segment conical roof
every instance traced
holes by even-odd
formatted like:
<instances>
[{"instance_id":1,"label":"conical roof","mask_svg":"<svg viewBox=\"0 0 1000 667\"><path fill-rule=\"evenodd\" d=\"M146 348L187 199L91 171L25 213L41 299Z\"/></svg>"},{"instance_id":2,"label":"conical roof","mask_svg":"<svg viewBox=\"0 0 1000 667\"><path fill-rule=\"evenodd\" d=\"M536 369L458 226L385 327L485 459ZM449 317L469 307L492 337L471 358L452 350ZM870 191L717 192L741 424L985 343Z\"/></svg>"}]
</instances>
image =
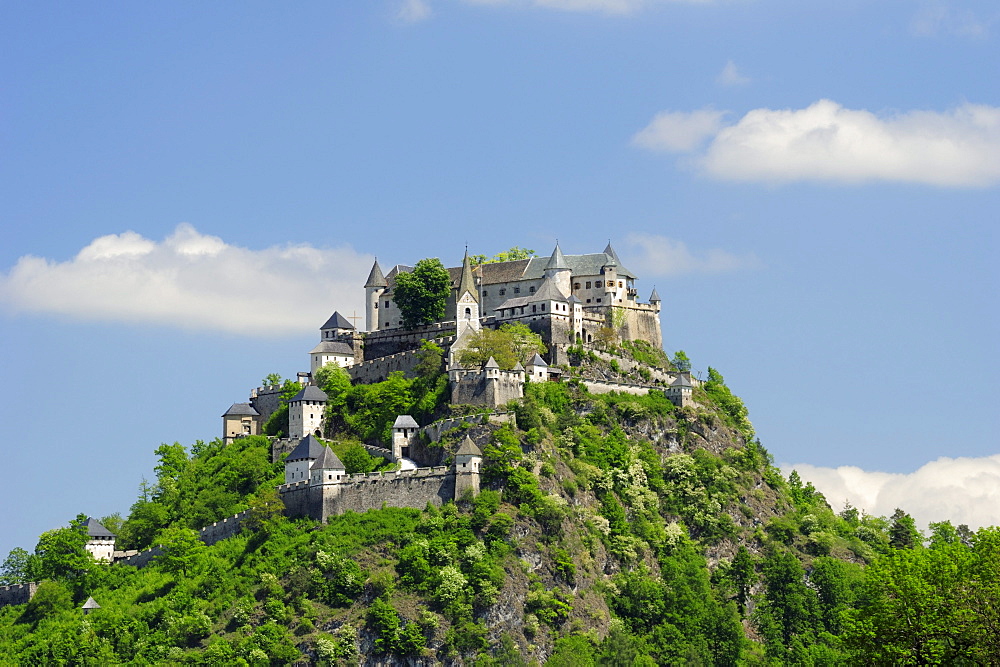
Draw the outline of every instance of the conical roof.
<instances>
[{"instance_id":1,"label":"conical roof","mask_svg":"<svg viewBox=\"0 0 1000 667\"><path fill-rule=\"evenodd\" d=\"M559 288L553 278L546 276L543 281L541 286L535 294L531 297L530 301L567 301L567 297Z\"/></svg>"},{"instance_id":2,"label":"conical roof","mask_svg":"<svg viewBox=\"0 0 1000 667\"><path fill-rule=\"evenodd\" d=\"M105 538L109 539L115 537L115 535L96 520L90 517L89 516L84 524L87 529L88 536L92 538Z\"/></svg>"},{"instance_id":3,"label":"conical roof","mask_svg":"<svg viewBox=\"0 0 1000 667\"><path fill-rule=\"evenodd\" d=\"M662 301L661 300L661 299L655 287L655 285L648 301L651 303L658 302Z\"/></svg>"},{"instance_id":4,"label":"conical roof","mask_svg":"<svg viewBox=\"0 0 1000 667\"><path fill-rule=\"evenodd\" d=\"M370 273L365 285L366 288L371 287L385 287L389 285L376 259Z\"/></svg>"},{"instance_id":5,"label":"conical roof","mask_svg":"<svg viewBox=\"0 0 1000 667\"><path fill-rule=\"evenodd\" d=\"M680 387L691 387L693 386L690 379L686 373L680 373L677 377L671 384L671 386Z\"/></svg>"},{"instance_id":6,"label":"conical roof","mask_svg":"<svg viewBox=\"0 0 1000 667\"><path fill-rule=\"evenodd\" d=\"M310 469L321 470L345 470L345 466L339 458L330 447L324 445L323 450L310 467Z\"/></svg>"},{"instance_id":7,"label":"conical roof","mask_svg":"<svg viewBox=\"0 0 1000 667\"><path fill-rule=\"evenodd\" d=\"M102 607L91 597L89 597L83 605L81 609L88 610L98 609Z\"/></svg>"},{"instance_id":8,"label":"conical roof","mask_svg":"<svg viewBox=\"0 0 1000 667\"><path fill-rule=\"evenodd\" d=\"M286 459L286 461L305 460L315 460L321 455L326 446L317 438L311 434L301 439L299 443Z\"/></svg>"},{"instance_id":9,"label":"conical roof","mask_svg":"<svg viewBox=\"0 0 1000 667\"><path fill-rule=\"evenodd\" d=\"M616 265L622 263L616 252L613 248L610 239L604 251L604 253L614 260Z\"/></svg>"},{"instance_id":10,"label":"conical roof","mask_svg":"<svg viewBox=\"0 0 1000 667\"><path fill-rule=\"evenodd\" d=\"M471 437L467 435L459 449L456 453L456 456L475 456L482 457L483 455L479 447L472 441Z\"/></svg>"},{"instance_id":11,"label":"conical roof","mask_svg":"<svg viewBox=\"0 0 1000 667\"><path fill-rule=\"evenodd\" d=\"M467 291L477 303L479 301L477 291L474 280L470 261L467 248L463 261L462 272L456 296L460 300Z\"/></svg>"},{"instance_id":12,"label":"conical roof","mask_svg":"<svg viewBox=\"0 0 1000 667\"><path fill-rule=\"evenodd\" d=\"M498 364L492 355L488 360L484 366L484 369L500 369Z\"/></svg>"},{"instance_id":13,"label":"conical roof","mask_svg":"<svg viewBox=\"0 0 1000 667\"><path fill-rule=\"evenodd\" d=\"M558 243L558 241L550 258L545 266L545 270L551 270L555 269L566 270L570 268L567 263Z\"/></svg>"},{"instance_id":14,"label":"conical roof","mask_svg":"<svg viewBox=\"0 0 1000 667\"><path fill-rule=\"evenodd\" d=\"M417 428L420 426L411 415L399 415L394 422L393 428Z\"/></svg>"},{"instance_id":15,"label":"conical roof","mask_svg":"<svg viewBox=\"0 0 1000 667\"><path fill-rule=\"evenodd\" d=\"M512 370L516 372L524 372L525 369L521 362L517 362L513 369Z\"/></svg>"},{"instance_id":16,"label":"conical roof","mask_svg":"<svg viewBox=\"0 0 1000 667\"><path fill-rule=\"evenodd\" d=\"M336 310L321 328L321 330L334 329L355 329L354 325L337 311Z\"/></svg>"},{"instance_id":17,"label":"conical roof","mask_svg":"<svg viewBox=\"0 0 1000 667\"><path fill-rule=\"evenodd\" d=\"M327 394L314 385L307 385L288 402L297 402L306 400L313 401L324 402L328 400Z\"/></svg>"}]
</instances>

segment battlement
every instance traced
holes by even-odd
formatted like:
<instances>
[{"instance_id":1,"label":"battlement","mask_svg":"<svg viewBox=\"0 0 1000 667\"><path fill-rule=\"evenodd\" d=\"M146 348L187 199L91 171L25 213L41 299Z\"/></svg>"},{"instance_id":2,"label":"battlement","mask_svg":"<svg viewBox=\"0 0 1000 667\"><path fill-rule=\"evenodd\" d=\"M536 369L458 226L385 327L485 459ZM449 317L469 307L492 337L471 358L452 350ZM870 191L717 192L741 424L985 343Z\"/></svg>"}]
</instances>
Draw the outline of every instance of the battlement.
<instances>
[{"instance_id":1,"label":"battlement","mask_svg":"<svg viewBox=\"0 0 1000 667\"><path fill-rule=\"evenodd\" d=\"M26 604L34 595L38 587L38 582L29 582L29 583L0 586L0 607L4 606Z\"/></svg>"}]
</instances>

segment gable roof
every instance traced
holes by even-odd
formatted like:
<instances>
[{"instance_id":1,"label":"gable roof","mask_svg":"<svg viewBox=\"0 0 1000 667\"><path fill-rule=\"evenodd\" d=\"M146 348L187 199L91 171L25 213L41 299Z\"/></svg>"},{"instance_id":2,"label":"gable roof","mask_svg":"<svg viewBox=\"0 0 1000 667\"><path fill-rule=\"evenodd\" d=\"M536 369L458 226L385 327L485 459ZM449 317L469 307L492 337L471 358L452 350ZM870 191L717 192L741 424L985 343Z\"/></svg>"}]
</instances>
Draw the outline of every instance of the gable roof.
<instances>
[{"instance_id":1,"label":"gable roof","mask_svg":"<svg viewBox=\"0 0 1000 667\"><path fill-rule=\"evenodd\" d=\"M525 369L523 365L522 365L520 361L518 361L512 370L516 372L524 372Z\"/></svg>"},{"instance_id":2,"label":"gable roof","mask_svg":"<svg viewBox=\"0 0 1000 667\"><path fill-rule=\"evenodd\" d=\"M393 428L418 428L419 426L413 417L409 415L399 415L393 424Z\"/></svg>"},{"instance_id":3,"label":"gable roof","mask_svg":"<svg viewBox=\"0 0 1000 667\"><path fill-rule=\"evenodd\" d=\"M368 278L365 285L366 288L371 287L385 287L387 283L385 276L384 276L376 258Z\"/></svg>"},{"instance_id":4,"label":"gable roof","mask_svg":"<svg viewBox=\"0 0 1000 667\"><path fill-rule=\"evenodd\" d=\"M680 373L670 386L683 387L691 387L693 386L690 379L686 373Z\"/></svg>"},{"instance_id":5,"label":"gable roof","mask_svg":"<svg viewBox=\"0 0 1000 667\"><path fill-rule=\"evenodd\" d=\"M221 417L234 416L260 416L259 412L248 403L234 403Z\"/></svg>"},{"instance_id":6,"label":"gable roof","mask_svg":"<svg viewBox=\"0 0 1000 667\"><path fill-rule=\"evenodd\" d=\"M310 354L324 353L345 355L353 357L353 349L346 343L338 341L322 341L310 351Z\"/></svg>"},{"instance_id":7,"label":"gable roof","mask_svg":"<svg viewBox=\"0 0 1000 667\"><path fill-rule=\"evenodd\" d=\"M320 329L322 330L331 329L355 329L354 325L337 311L336 310L333 314Z\"/></svg>"},{"instance_id":8,"label":"gable roof","mask_svg":"<svg viewBox=\"0 0 1000 667\"><path fill-rule=\"evenodd\" d=\"M324 402L328 400L327 394L314 385L307 385L291 399L289 403L297 402L306 400L311 401L317 401Z\"/></svg>"},{"instance_id":9,"label":"gable roof","mask_svg":"<svg viewBox=\"0 0 1000 667\"><path fill-rule=\"evenodd\" d=\"M301 439L299 443L286 459L286 461L305 460L313 460L319 457L323 452L323 450L326 446L316 437L311 434Z\"/></svg>"},{"instance_id":10,"label":"gable roof","mask_svg":"<svg viewBox=\"0 0 1000 667\"><path fill-rule=\"evenodd\" d=\"M330 447L324 446L322 451L310 467L310 469L321 470L346 470L345 466L339 458Z\"/></svg>"},{"instance_id":11,"label":"gable roof","mask_svg":"<svg viewBox=\"0 0 1000 667\"><path fill-rule=\"evenodd\" d=\"M115 535L96 520L89 516L83 525L87 527L87 535L92 538L114 538Z\"/></svg>"},{"instance_id":12,"label":"gable roof","mask_svg":"<svg viewBox=\"0 0 1000 667\"><path fill-rule=\"evenodd\" d=\"M474 443L469 435L467 435L455 455L458 456L475 456L482 457L483 455L479 447Z\"/></svg>"}]
</instances>

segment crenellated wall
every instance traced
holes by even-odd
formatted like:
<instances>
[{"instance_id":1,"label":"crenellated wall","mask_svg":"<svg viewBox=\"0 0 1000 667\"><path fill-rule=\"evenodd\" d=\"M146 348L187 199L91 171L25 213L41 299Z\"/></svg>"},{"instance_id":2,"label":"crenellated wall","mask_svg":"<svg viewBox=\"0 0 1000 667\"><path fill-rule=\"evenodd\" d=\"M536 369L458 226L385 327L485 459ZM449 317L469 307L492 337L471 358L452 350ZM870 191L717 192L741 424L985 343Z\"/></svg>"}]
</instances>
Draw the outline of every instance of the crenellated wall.
<instances>
[{"instance_id":1,"label":"crenellated wall","mask_svg":"<svg viewBox=\"0 0 1000 667\"><path fill-rule=\"evenodd\" d=\"M38 582L31 582L27 583L6 586L0 586L0 607L4 606L26 604L34 595L38 586Z\"/></svg>"}]
</instances>

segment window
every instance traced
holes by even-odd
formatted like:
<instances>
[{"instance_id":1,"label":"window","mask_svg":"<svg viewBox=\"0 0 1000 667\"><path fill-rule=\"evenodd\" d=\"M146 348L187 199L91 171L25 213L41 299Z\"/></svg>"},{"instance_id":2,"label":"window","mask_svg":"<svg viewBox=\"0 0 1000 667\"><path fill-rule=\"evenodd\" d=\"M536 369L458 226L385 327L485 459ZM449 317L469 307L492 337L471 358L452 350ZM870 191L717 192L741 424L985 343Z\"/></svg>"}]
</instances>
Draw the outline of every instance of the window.
<instances>
[{"instance_id":1,"label":"window","mask_svg":"<svg viewBox=\"0 0 1000 667\"><path fill-rule=\"evenodd\" d=\"M574 283L573 288L575 290L581 289L580 288L580 283L576 282L578 283Z\"/></svg>"},{"instance_id":2,"label":"window","mask_svg":"<svg viewBox=\"0 0 1000 667\"><path fill-rule=\"evenodd\" d=\"M535 287L533 286L529 288L529 293L534 293L535 291Z\"/></svg>"},{"instance_id":3,"label":"window","mask_svg":"<svg viewBox=\"0 0 1000 667\"><path fill-rule=\"evenodd\" d=\"M587 299L586 300L587 303L591 303L592 299L589 298Z\"/></svg>"},{"instance_id":4,"label":"window","mask_svg":"<svg viewBox=\"0 0 1000 667\"><path fill-rule=\"evenodd\" d=\"M545 309L545 304L543 304L545 303L541 304L541 310L544 311Z\"/></svg>"},{"instance_id":5,"label":"window","mask_svg":"<svg viewBox=\"0 0 1000 667\"><path fill-rule=\"evenodd\" d=\"M389 300L385 301L385 307L388 308L390 304Z\"/></svg>"},{"instance_id":6,"label":"window","mask_svg":"<svg viewBox=\"0 0 1000 667\"><path fill-rule=\"evenodd\" d=\"M506 291L505 289L500 289L499 291L499 295L501 296L505 295Z\"/></svg>"},{"instance_id":7,"label":"window","mask_svg":"<svg viewBox=\"0 0 1000 667\"><path fill-rule=\"evenodd\" d=\"M622 281L618 281L618 287L621 288L623 287L623 283Z\"/></svg>"},{"instance_id":8,"label":"window","mask_svg":"<svg viewBox=\"0 0 1000 667\"><path fill-rule=\"evenodd\" d=\"M597 298L596 301L597 303L601 303L602 301L602 299L601 298Z\"/></svg>"},{"instance_id":9,"label":"window","mask_svg":"<svg viewBox=\"0 0 1000 667\"><path fill-rule=\"evenodd\" d=\"M537 312L537 308L534 304L532 307L532 313Z\"/></svg>"},{"instance_id":10,"label":"window","mask_svg":"<svg viewBox=\"0 0 1000 667\"><path fill-rule=\"evenodd\" d=\"M487 295L488 297L488 291L484 290L482 292L482 296L486 297Z\"/></svg>"},{"instance_id":11,"label":"window","mask_svg":"<svg viewBox=\"0 0 1000 667\"><path fill-rule=\"evenodd\" d=\"M592 282L588 281L586 283L586 288L589 289L591 288L591 283Z\"/></svg>"},{"instance_id":12,"label":"window","mask_svg":"<svg viewBox=\"0 0 1000 667\"><path fill-rule=\"evenodd\" d=\"M601 288L602 286L602 281L596 281L595 283L595 287L597 288Z\"/></svg>"},{"instance_id":13,"label":"window","mask_svg":"<svg viewBox=\"0 0 1000 667\"><path fill-rule=\"evenodd\" d=\"M515 287L514 290L515 295L520 293L520 287Z\"/></svg>"}]
</instances>

